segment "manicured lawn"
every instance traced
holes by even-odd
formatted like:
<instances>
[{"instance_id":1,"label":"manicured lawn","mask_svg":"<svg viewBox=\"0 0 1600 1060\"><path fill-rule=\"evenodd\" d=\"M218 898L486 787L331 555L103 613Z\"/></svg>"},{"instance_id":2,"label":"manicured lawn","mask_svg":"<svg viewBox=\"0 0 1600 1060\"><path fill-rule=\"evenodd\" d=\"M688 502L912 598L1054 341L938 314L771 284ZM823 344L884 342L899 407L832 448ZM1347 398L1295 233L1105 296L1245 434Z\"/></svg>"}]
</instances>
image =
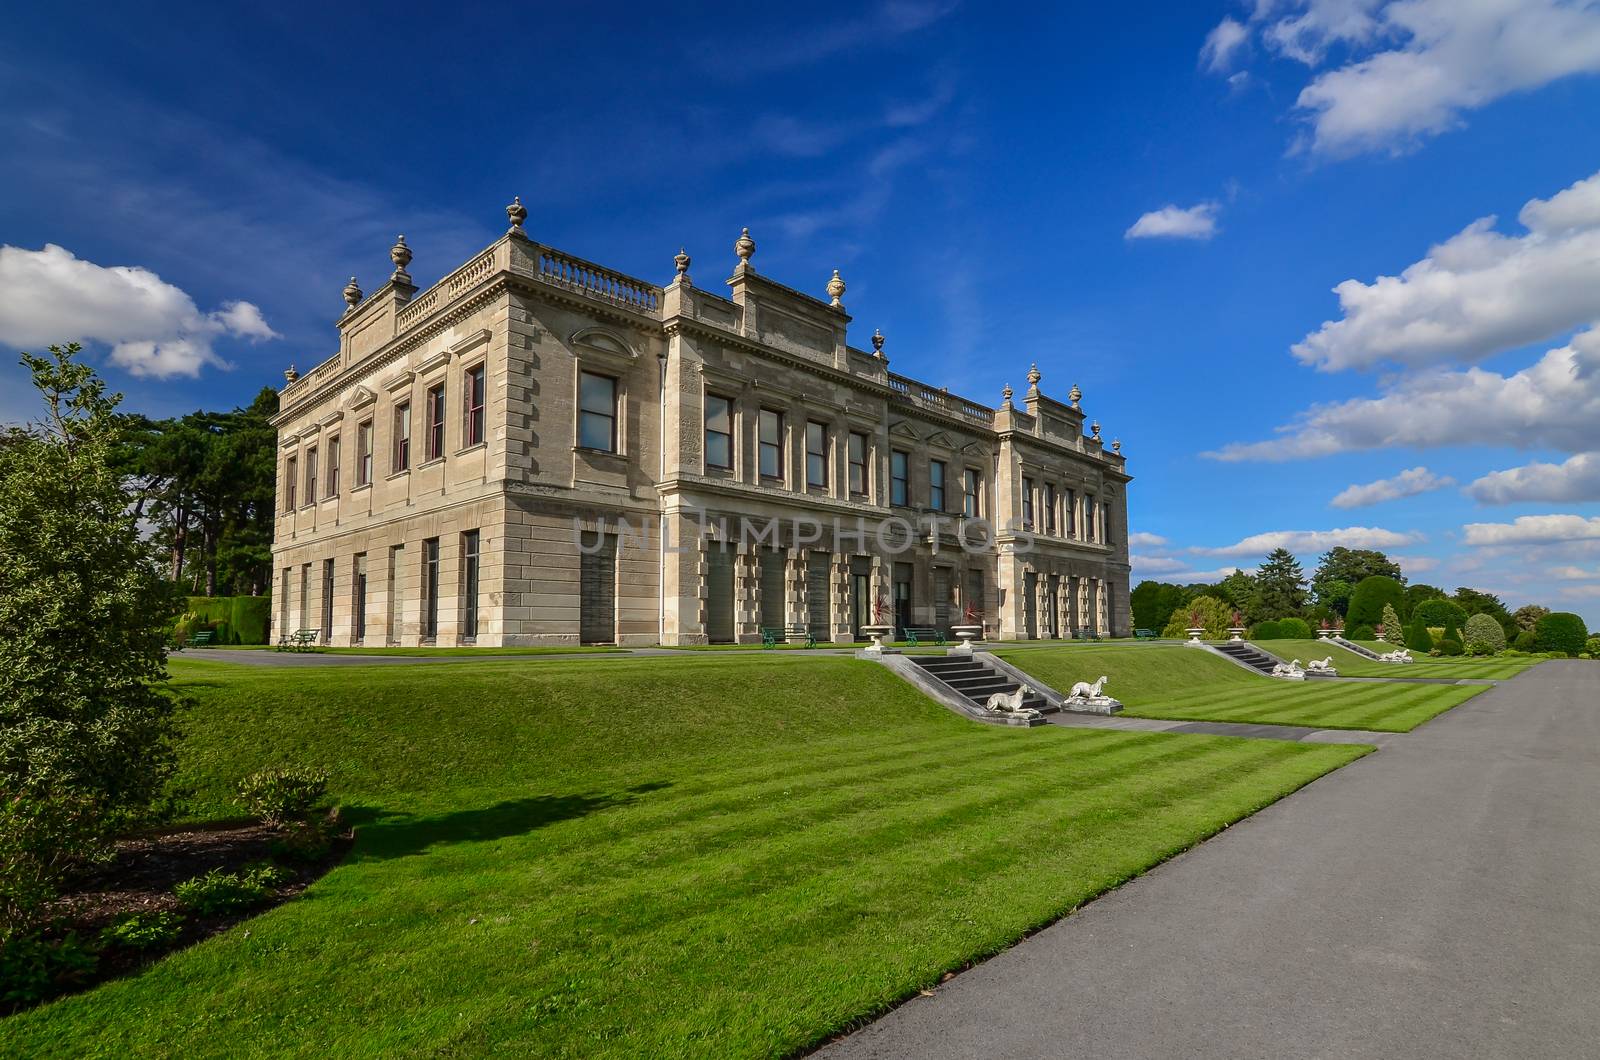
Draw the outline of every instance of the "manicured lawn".
<instances>
[{"instance_id":1,"label":"manicured lawn","mask_svg":"<svg viewBox=\"0 0 1600 1060\"><path fill-rule=\"evenodd\" d=\"M275 762L323 764L360 828L352 857L295 900L133 977L0 1022L6 1055L227 1056L772 1056L806 1048L912 994L1364 752L1364 748L1111 731L988 728L957 718L874 664L851 659L733 653L566 663L537 660L427 667L279 671L174 660L171 668L193 697L181 762L189 814L202 818L233 812L228 793L239 775Z\"/></svg>"},{"instance_id":2,"label":"manicured lawn","mask_svg":"<svg viewBox=\"0 0 1600 1060\"><path fill-rule=\"evenodd\" d=\"M1124 702L1127 715L1173 719L1282 724L1381 731L1407 731L1488 687L1370 682L1288 682L1262 677L1200 649L1177 646L1150 646L1144 651L1111 650L1094 652L1071 649L1001 650L996 653L1065 694L1074 682L1108 676L1107 693Z\"/></svg>"},{"instance_id":3,"label":"manicured lawn","mask_svg":"<svg viewBox=\"0 0 1600 1060\"><path fill-rule=\"evenodd\" d=\"M1545 660L1526 658L1505 658L1431 657L1419 654L1411 664L1384 663L1369 659L1326 642L1310 640L1257 641L1263 649L1287 659L1297 657L1303 661L1333 656L1335 667L1342 676L1436 678L1459 679L1464 678L1503 679L1512 677ZM1379 653L1393 650L1392 646L1375 642L1364 645Z\"/></svg>"},{"instance_id":4,"label":"manicured lawn","mask_svg":"<svg viewBox=\"0 0 1600 1060\"><path fill-rule=\"evenodd\" d=\"M404 657L437 656L524 656L608 653L623 653L628 649L605 646L515 647L488 647L462 646L458 647L322 647L315 650L319 653L341 655L397 656Z\"/></svg>"}]
</instances>

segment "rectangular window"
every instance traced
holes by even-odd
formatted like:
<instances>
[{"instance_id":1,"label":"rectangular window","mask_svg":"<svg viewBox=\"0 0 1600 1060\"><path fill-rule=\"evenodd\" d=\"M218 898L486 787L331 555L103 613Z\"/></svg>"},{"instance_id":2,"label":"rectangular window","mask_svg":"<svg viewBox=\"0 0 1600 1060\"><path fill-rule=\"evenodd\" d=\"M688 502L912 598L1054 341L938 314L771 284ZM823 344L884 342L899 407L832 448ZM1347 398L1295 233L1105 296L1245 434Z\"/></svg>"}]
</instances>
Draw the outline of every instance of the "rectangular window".
<instances>
[{"instance_id":1,"label":"rectangular window","mask_svg":"<svg viewBox=\"0 0 1600 1060\"><path fill-rule=\"evenodd\" d=\"M438 624L439 551L439 538L430 538L423 541L423 566L422 577L423 609L422 638L429 640L437 638Z\"/></svg>"},{"instance_id":2,"label":"rectangular window","mask_svg":"<svg viewBox=\"0 0 1600 1060\"><path fill-rule=\"evenodd\" d=\"M980 490L981 482L980 473L974 469L967 469L964 474L963 495L963 515L970 519L980 518Z\"/></svg>"},{"instance_id":3,"label":"rectangular window","mask_svg":"<svg viewBox=\"0 0 1600 1060\"><path fill-rule=\"evenodd\" d=\"M431 461L443 457L445 446L445 387L443 382L427 389L426 400L427 433L425 437L425 461Z\"/></svg>"},{"instance_id":4,"label":"rectangular window","mask_svg":"<svg viewBox=\"0 0 1600 1060\"><path fill-rule=\"evenodd\" d=\"M1065 534L1070 537L1075 536L1077 523L1076 512L1076 492L1072 489L1065 490L1064 506Z\"/></svg>"},{"instance_id":5,"label":"rectangular window","mask_svg":"<svg viewBox=\"0 0 1600 1060\"><path fill-rule=\"evenodd\" d=\"M1095 540L1095 527L1096 503L1092 496L1086 495L1085 504L1084 539L1091 542Z\"/></svg>"},{"instance_id":6,"label":"rectangular window","mask_svg":"<svg viewBox=\"0 0 1600 1060\"><path fill-rule=\"evenodd\" d=\"M707 394L705 408L705 462L708 467L731 469L733 465L732 452L732 403L730 399L717 395Z\"/></svg>"},{"instance_id":7,"label":"rectangular window","mask_svg":"<svg viewBox=\"0 0 1600 1060\"><path fill-rule=\"evenodd\" d=\"M1100 530L1102 543L1110 543L1109 533L1110 511L1110 507L1108 503L1101 506Z\"/></svg>"},{"instance_id":8,"label":"rectangular window","mask_svg":"<svg viewBox=\"0 0 1600 1060\"><path fill-rule=\"evenodd\" d=\"M321 610L321 617L319 638L322 643L327 643L330 638L333 621L334 559L323 560Z\"/></svg>"},{"instance_id":9,"label":"rectangular window","mask_svg":"<svg viewBox=\"0 0 1600 1060\"><path fill-rule=\"evenodd\" d=\"M352 594L352 634L355 642L359 643L365 638L367 586L367 561L366 553L355 554L353 565Z\"/></svg>"},{"instance_id":10,"label":"rectangular window","mask_svg":"<svg viewBox=\"0 0 1600 1060\"><path fill-rule=\"evenodd\" d=\"M369 419L358 425L357 431L358 453L357 486L365 486L371 484L373 471L373 422Z\"/></svg>"},{"instance_id":11,"label":"rectangular window","mask_svg":"<svg viewBox=\"0 0 1600 1060\"><path fill-rule=\"evenodd\" d=\"M780 479L784 477L783 466L783 417L781 413L773 410L762 409L759 414L758 434L759 472L762 478Z\"/></svg>"},{"instance_id":12,"label":"rectangular window","mask_svg":"<svg viewBox=\"0 0 1600 1060\"><path fill-rule=\"evenodd\" d=\"M936 460L929 463L930 496L929 506L932 510L942 512L945 508L945 492L946 466L945 462Z\"/></svg>"},{"instance_id":13,"label":"rectangular window","mask_svg":"<svg viewBox=\"0 0 1600 1060\"><path fill-rule=\"evenodd\" d=\"M909 491L909 455L902 451L891 451L891 505L907 506Z\"/></svg>"},{"instance_id":14,"label":"rectangular window","mask_svg":"<svg viewBox=\"0 0 1600 1060\"><path fill-rule=\"evenodd\" d=\"M587 372L581 372L580 378L579 446L584 448L614 453L617 449L616 412L616 379Z\"/></svg>"},{"instance_id":15,"label":"rectangular window","mask_svg":"<svg viewBox=\"0 0 1600 1060\"><path fill-rule=\"evenodd\" d=\"M411 410L409 401L396 406L394 412L394 441L392 471L396 473L408 470L410 465L411 425Z\"/></svg>"},{"instance_id":16,"label":"rectangular window","mask_svg":"<svg viewBox=\"0 0 1600 1060\"><path fill-rule=\"evenodd\" d=\"M1056 493L1054 485L1050 483L1046 483L1043 488L1044 526L1044 532L1048 535L1054 535L1056 531Z\"/></svg>"},{"instance_id":17,"label":"rectangular window","mask_svg":"<svg viewBox=\"0 0 1600 1060\"><path fill-rule=\"evenodd\" d=\"M827 430L826 425L812 421L807 423L806 438L807 470L806 474L808 486L826 487L828 483L827 464Z\"/></svg>"},{"instance_id":18,"label":"rectangular window","mask_svg":"<svg viewBox=\"0 0 1600 1060\"><path fill-rule=\"evenodd\" d=\"M326 489L328 497L336 497L340 491L340 468L341 446L339 436L334 436L329 439L328 446L328 468Z\"/></svg>"},{"instance_id":19,"label":"rectangular window","mask_svg":"<svg viewBox=\"0 0 1600 1060\"><path fill-rule=\"evenodd\" d=\"M1032 529L1034 522L1034 481L1030 478L1024 477L1022 488L1022 512L1023 528Z\"/></svg>"},{"instance_id":20,"label":"rectangular window","mask_svg":"<svg viewBox=\"0 0 1600 1060\"><path fill-rule=\"evenodd\" d=\"M285 481L285 511L293 511L297 506L298 470L298 459L292 456L286 460Z\"/></svg>"},{"instance_id":21,"label":"rectangular window","mask_svg":"<svg viewBox=\"0 0 1600 1060\"><path fill-rule=\"evenodd\" d=\"M867 493L867 436L859 432L852 432L848 435L847 454L849 470L849 489L852 495L863 496Z\"/></svg>"},{"instance_id":22,"label":"rectangular window","mask_svg":"<svg viewBox=\"0 0 1600 1060\"><path fill-rule=\"evenodd\" d=\"M463 378L463 402L465 419L463 429L463 448L481 444L484 440L485 415L484 410L485 378L485 366L481 364L466 371Z\"/></svg>"},{"instance_id":23,"label":"rectangular window","mask_svg":"<svg viewBox=\"0 0 1600 1060\"><path fill-rule=\"evenodd\" d=\"M464 592L462 626L462 636L475 638L478 631L479 562L480 532L472 529L462 535L462 547L464 578Z\"/></svg>"},{"instance_id":24,"label":"rectangular window","mask_svg":"<svg viewBox=\"0 0 1600 1060\"><path fill-rule=\"evenodd\" d=\"M305 495L307 504L314 503L318 496L317 488L318 484L318 448L314 446L307 449L306 454L306 472Z\"/></svg>"}]
</instances>

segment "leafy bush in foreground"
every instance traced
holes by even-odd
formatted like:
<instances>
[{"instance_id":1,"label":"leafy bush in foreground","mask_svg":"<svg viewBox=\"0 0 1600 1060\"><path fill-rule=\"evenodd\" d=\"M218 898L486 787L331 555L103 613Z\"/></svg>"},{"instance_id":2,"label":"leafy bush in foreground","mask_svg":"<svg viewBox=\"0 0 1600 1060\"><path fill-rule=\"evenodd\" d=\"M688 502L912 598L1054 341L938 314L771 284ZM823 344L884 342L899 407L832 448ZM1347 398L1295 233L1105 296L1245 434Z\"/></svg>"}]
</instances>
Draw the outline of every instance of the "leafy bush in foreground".
<instances>
[{"instance_id":1,"label":"leafy bush in foreground","mask_svg":"<svg viewBox=\"0 0 1600 1060\"><path fill-rule=\"evenodd\" d=\"M1554 651L1573 656L1584 650L1588 636L1585 621L1575 613L1553 612L1538 619L1535 629L1539 649L1543 651Z\"/></svg>"},{"instance_id":2,"label":"leafy bush in foreground","mask_svg":"<svg viewBox=\"0 0 1600 1060\"><path fill-rule=\"evenodd\" d=\"M276 827L290 821L304 819L319 804L326 794L328 775L325 771L306 767L279 767L258 772L245 778L239 785L239 800L266 825Z\"/></svg>"},{"instance_id":3,"label":"leafy bush in foreground","mask_svg":"<svg viewBox=\"0 0 1600 1060\"><path fill-rule=\"evenodd\" d=\"M177 885L174 892L180 904L203 916L232 911L261 904L271 899L276 889L288 880L287 871L270 864L264 864L236 873L214 869L203 876L193 878Z\"/></svg>"}]
</instances>

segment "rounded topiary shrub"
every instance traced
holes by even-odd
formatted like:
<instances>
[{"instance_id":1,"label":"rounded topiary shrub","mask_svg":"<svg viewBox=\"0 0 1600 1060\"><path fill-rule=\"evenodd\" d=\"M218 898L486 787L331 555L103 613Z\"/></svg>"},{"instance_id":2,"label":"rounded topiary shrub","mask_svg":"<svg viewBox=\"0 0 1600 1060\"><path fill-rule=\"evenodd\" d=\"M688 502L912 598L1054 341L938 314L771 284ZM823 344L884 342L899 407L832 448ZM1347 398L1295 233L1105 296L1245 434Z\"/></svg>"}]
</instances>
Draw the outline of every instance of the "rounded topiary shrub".
<instances>
[{"instance_id":1,"label":"rounded topiary shrub","mask_svg":"<svg viewBox=\"0 0 1600 1060\"><path fill-rule=\"evenodd\" d=\"M1437 648L1443 656L1459 656L1464 653L1463 643L1451 636L1447 635L1437 643Z\"/></svg>"},{"instance_id":2,"label":"rounded topiary shrub","mask_svg":"<svg viewBox=\"0 0 1600 1060\"><path fill-rule=\"evenodd\" d=\"M1554 612L1541 617L1537 622L1535 630L1539 650L1561 652L1571 656L1583 651L1588 638L1587 628L1583 619L1574 613Z\"/></svg>"},{"instance_id":3,"label":"rounded topiary shrub","mask_svg":"<svg viewBox=\"0 0 1600 1060\"><path fill-rule=\"evenodd\" d=\"M1518 634L1514 642L1514 646L1518 651L1531 652L1538 650L1538 638L1534 631L1527 630Z\"/></svg>"},{"instance_id":4,"label":"rounded topiary shrub","mask_svg":"<svg viewBox=\"0 0 1600 1060\"><path fill-rule=\"evenodd\" d=\"M1487 614L1472 615L1466 622L1463 631L1463 645L1475 654L1490 654L1499 652L1506 647L1505 633L1499 622Z\"/></svg>"},{"instance_id":5,"label":"rounded topiary shrub","mask_svg":"<svg viewBox=\"0 0 1600 1060\"><path fill-rule=\"evenodd\" d=\"M1430 632L1425 623L1419 620L1413 622L1406 631L1405 646L1415 653L1424 654L1431 652L1434 647L1434 641Z\"/></svg>"},{"instance_id":6,"label":"rounded topiary shrub","mask_svg":"<svg viewBox=\"0 0 1600 1060\"><path fill-rule=\"evenodd\" d=\"M1354 641L1370 641L1376 639L1372 625L1361 623L1349 625L1345 632L1345 638Z\"/></svg>"},{"instance_id":7,"label":"rounded topiary shrub","mask_svg":"<svg viewBox=\"0 0 1600 1060\"><path fill-rule=\"evenodd\" d=\"M1250 631L1250 638L1256 640L1270 640L1283 639L1284 636L1280 622L1268 620L1256 624Z\"/></svg>"},{"instance_id":8,"label":"rounded topiary shrub","mask_svg":"<svg viewBox=\"0 0 1600 1060\"><path fill-rule=\"evenodd\" d=\"M1456 628L1462 628L1468 620L1467 612L1455 601L1445 598L1435 598L1419 602L1413 609L1410 616L1412 620L1422 619L1426 626L1442 628L1452 625Z\"/></svg>"},{"instance_id":9,"label":"rounded topiary shrub","mask_svg":"<svg viewBox=\"0 0 1600 1060\"><path fill-rule=\"evenodd\" d=\"M1307 640L1312 638L1312 631L1310 626L1305 620L1295 617L1279 620L1280 639L1301 640Z\"/></svg>"},{"instance_id":10,"label":"rounded topiary shrub","mask_svg":"<svg viewBox=\"0 0 1600 1060\"><path fill-rule=\"evenodd\" d=\"M1347 620L1354 626L1375 626L1383 622L1385 606L1392 607L1398 616L1404 612L1404 589L1396 579L1379 574L1363 579L1355 588L1351 595Z\"/></svg>"}]
</instances>

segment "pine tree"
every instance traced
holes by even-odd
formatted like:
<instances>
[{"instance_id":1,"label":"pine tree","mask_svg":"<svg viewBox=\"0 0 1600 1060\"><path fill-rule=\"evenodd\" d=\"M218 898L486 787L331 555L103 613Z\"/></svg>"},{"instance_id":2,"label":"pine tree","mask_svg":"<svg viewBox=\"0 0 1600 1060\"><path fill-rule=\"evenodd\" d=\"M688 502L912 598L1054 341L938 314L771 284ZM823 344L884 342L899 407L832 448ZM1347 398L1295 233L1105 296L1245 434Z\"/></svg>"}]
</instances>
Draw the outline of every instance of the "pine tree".
<instances>
[{"instance_id":1,"label":"pine tree","mask_svg":"<svg viewBox=\"0 0 1600 1060\"><path fill-rule=\"evenodd\" d=\"M1262 614L1271 618L1295 617L1302 613L1306 599L1306 581L1300 564L1287 549L1279 548L1272 551L1258 569L1255 581Z\"/></svg>"}]
</instances>

